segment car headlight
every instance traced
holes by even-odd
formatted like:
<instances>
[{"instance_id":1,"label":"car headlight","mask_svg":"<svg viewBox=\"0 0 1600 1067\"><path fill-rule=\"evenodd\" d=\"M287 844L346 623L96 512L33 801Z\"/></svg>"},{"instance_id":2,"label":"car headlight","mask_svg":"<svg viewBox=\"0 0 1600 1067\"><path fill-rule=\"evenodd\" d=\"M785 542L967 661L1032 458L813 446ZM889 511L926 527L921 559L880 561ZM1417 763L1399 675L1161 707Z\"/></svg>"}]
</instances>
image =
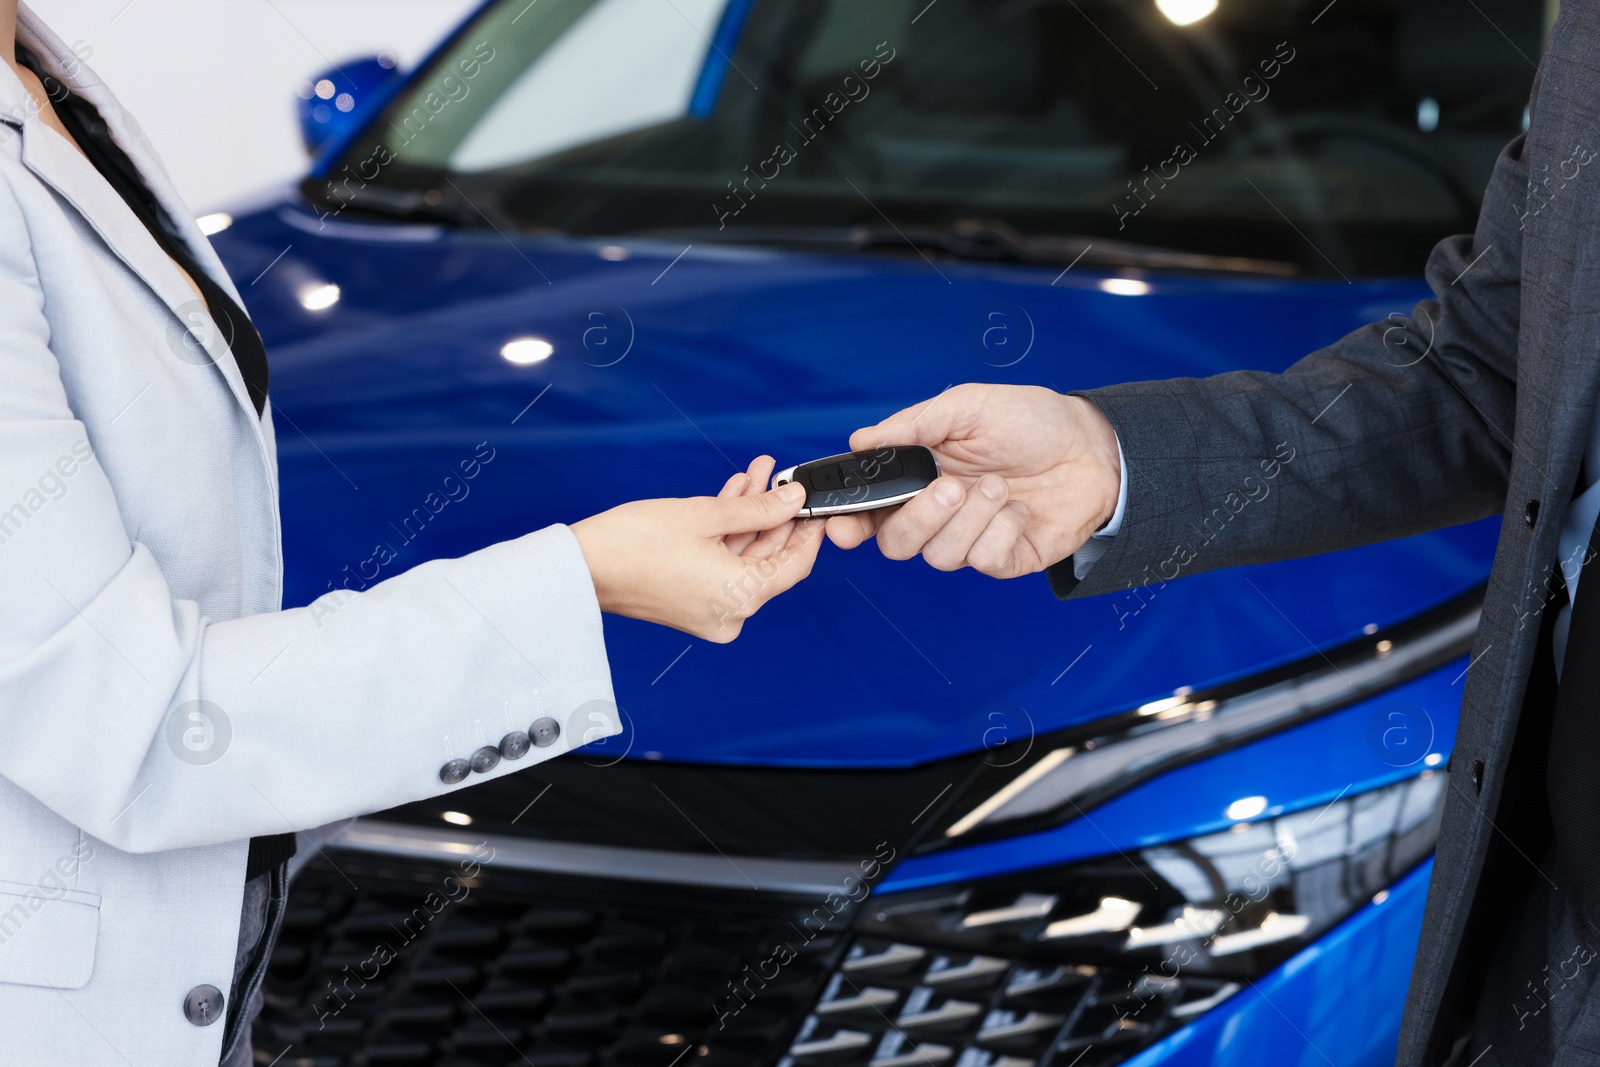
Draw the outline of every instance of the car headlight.
<instances>
[{"instance_id":1,"label":"car headlight","mask_svg":"<svg viewBox=\"0 0 1600 1067\"><path fill-rule=\"evenodd\" d=\"M1447 778L1444 771L1426 771L1414 778L1329 804L1158 847L961 885L869 898L856 922L855 940L788 1050L785 1065L857 1064L877 1067L1030 1067L1044 1060L1085 1067L1119 1062L1219 1003L1373 899L1433 851Z\"/></svg>"}]
</instances>

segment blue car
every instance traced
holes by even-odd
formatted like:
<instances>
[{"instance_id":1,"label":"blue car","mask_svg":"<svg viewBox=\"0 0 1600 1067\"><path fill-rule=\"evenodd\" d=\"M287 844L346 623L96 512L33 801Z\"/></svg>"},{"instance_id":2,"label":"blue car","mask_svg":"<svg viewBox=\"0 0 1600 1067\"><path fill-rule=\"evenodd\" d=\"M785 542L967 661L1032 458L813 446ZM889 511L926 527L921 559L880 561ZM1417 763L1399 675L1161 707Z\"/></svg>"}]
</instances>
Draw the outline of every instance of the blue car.
<instances>
[{"instance_id":1,"label":"blue car","mask_svg":"<svg viewBox=\"0 0 1600 1067\"><path fill-rule=\"evenodd\" d=\"M962 381L1074 388L1250 367L1271 369L1425 297L1420 267L1435 240L1471 227L1496 152L1519 132L1545 26L1542 4L1417 0L491 0L412 72L373 60L336 67L301 94L312 168L303 182L206 220L272 355L288 602L332 612L400 570L643 497L708 493L762 452L786 466L843 450L850 431ZM1190 575L1297 463L1288 441L1273 456L1241 458L1238 486L1144 586L1094 600L1058 602L1042 577L1005 582L826 547L813 576L722 646L614 616L604 624L625 732L519 774L344 826L297 879L255 1040L260 1064L617 1067L1058 1067L1294 1064L1358 1067L1391 1063L1450 765L1460 687L1497 531L1491 521L1322 557ZM481 707L488 741L553 709ZM1427 355L1396 340L1397 365ZM751 594L731 585L713 613Z\"/></svg>"}]
</instances>

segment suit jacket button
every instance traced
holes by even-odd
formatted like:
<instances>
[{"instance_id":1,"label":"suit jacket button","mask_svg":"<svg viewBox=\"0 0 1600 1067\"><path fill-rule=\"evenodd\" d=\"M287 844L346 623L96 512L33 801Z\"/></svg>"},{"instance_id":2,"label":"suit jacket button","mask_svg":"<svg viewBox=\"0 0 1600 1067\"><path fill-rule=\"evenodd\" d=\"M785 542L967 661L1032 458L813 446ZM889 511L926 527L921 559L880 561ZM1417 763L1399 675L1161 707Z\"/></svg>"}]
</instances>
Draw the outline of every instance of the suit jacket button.
<instances>
[{"instance_id":1,"label":"suit jacket button","mask_svg":"<svg viewBox=\"0 0 1600 1067\"><path fill-rule=\"evenodd\" d=\"M531 743L529 735L521 731L513 731L502 738L499 744L500 755L507 760L516 760L528 753Z\"/></svg>"},{"instance_id":2,"label":"suit jacket button","mask_svg":"<svg viewBox=\"0 0 1600 1067\"><path fill-rule=\"evenodd\" d=\"M209 1026L223 1016L224 996L216 986L206 984L194 987L185 997L183 1008L185 1018L192 1024L199 1027Z\"/></svg>"},{"instance_id":3,"label":"suit jacket button","mask_svg":"<svg viewBox=\"0 0 1600 1067\"><path fill-rule=\"evenodd\" d=\"M470 762L472 771L480 773L486 773L496 767L502 758L498 747L487 745L481 747L472 754Z\"/></svg>"},{"instance_id":4,"label":"suit jacket button","mask_svg":"<svg viewBox=\"0 0 1600 1067\"><path fill-rule=\"evenodd\" d=\"M1481 794L1481 790L1483 782L1484 768L1484 762L1481 760L1475 760L1471 762L1470 771L1470 776L1475 792Z\"/></svg>"},{"instance_id":5,"label":"suit jacket button","mask_svg":"<svg viewBox=\"0 0 1600 1067\"><path fill-rule=\"evenodd\" d=\"M471 764L467 760L458 758L447 762L441 769L439 773L440 780L446 784L452 785L457 784L467 778L472 768Z\"/></svg>"},{"instance_id":6,"label":"suit jacket button","mask_svg":"<svg viewBox=\"0 0 1600 1067\"><path fill-rule=\"evenodd\" d=\"M1527 527L1531 529L1535 527L1538 518L1540 507L1540 501L1537 499L1532 499L1525 504L1524 517Z\"/></svg>"},{"instance_id":7,"label":"suit jacket button","mask_svg":"<svg viewBox=\"0 0 1600 1067\"><path fill-rule=\"evenodd\" d=\"M555 742L559 738L562 728L555 719L548 717L543 717L533 722L528 731L535 746L540 747L547 747Z\"/></svg>"}]
</instances>

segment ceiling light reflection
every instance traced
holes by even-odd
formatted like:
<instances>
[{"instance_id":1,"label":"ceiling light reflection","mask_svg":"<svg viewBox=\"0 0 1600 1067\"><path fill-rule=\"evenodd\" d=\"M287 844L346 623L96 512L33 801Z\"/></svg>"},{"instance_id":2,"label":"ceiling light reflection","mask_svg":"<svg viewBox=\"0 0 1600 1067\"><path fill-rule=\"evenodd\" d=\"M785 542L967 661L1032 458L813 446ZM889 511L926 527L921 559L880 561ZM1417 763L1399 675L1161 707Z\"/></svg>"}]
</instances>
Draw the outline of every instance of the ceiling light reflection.
<instances>
[{"instance_id":1,"label":"ceiling light reflection","mask_svg":"<svg viewBox=\"0 0 1600 1067\"><path fill-rule=\"evenodd\" d=\"M1156 0L1157 9L1173 24L1181 26L1190 25L1203 19L1215 12L1218 6L1217 0Z\"/></svg>"},{"instance_id":2,"label":"ceiling light reflection","mask_svg":"<svg viewBox=\"0 0 1600 1067\"><path fill-rule=\"evenodd\" d=\"M523 337L507 342L500 351L503 358L516 365L528 365L543 362L553 354L553 345L544 339L536 337Z\"/></svg>"},{"instance_id":3,"label":"ceiling light reflection","mask_svg":"<svg viewBox=\"0 0 1600 1067\"><path fill-rule=\"evenodd\" d=\"M232 216L224 212L215 212L198 217L196 221L202 233L208 237L226 229L234 223Z\"/></svg>"},{"instance_id":4,"label":"ceiling light reflection","mask_svg":"<svg viewBox=\"0 0 1600 1067\"><path fill-rule=\"evenodd\" d=\"M326 283L307 287L301 290L299 297L300 302L304 308L310 311L321 311L330 308L339 301L341 294L340 286L330 283Z\"/></svg>"},{"instance_id":5,"label":"ceiling light reflection","mask_svg":"<svg viewBox=\"0 0 1600 1067\"><path fill-rule=\"evenodd\" d=\"M1225 810L1225 817L1234 821L1248 820L1261 814L1267 809L1267 798L1259 795L1241 798L1230 804Z\"/></svg>"}]
</instances>

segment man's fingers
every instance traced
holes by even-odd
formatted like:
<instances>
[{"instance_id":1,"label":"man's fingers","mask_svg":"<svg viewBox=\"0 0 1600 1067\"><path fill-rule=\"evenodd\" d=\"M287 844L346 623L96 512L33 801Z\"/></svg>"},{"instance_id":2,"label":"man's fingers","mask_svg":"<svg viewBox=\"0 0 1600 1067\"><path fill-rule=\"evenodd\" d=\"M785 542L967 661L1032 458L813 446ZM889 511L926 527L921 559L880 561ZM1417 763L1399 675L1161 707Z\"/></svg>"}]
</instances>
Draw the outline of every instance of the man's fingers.
<instances>
[{"instance_id":1,"label":"man's fingers","mask_svg":"<svg viewBox=\"0 0 1600 1067\"><path fill-rule=\"evenodd\" d=\"M879 548L887 558L904 560L916 556L924 547L958 512L967 495L963 485L953 477L946 476L936 479L926 490L898 508L895 513L879 523L876 536Z\"/></svg>"},{"instance_id":2,"label":"man's fingers","mask_svg":"<svg viewBox=\"0 0 1600 1067\"><path fill-rule=\"evenodd\" d=\"M937 570L952 571L968 566L968 552L1007 502L1008 488L1003 478L991 474L983 477L968 491L964 502L953 516L923 546L921 553L926 562Z\"/></svg>"},{"instance_id":3,"label":"man's fingers","mask_svg":"<svg viewBox=\"0 0 1600 1067\"><path fill-rule=\"evenodd\" d=\"M717 498L721 499L743 495L747 490L751 481L750 476L744 472L735 472L727 481L717 494Z\"/></svg>"},{"instance_id":4,"label":"man's fingers","mask_svg":"<svg viewBox=\"0 0 1600 1067\"><path fill-rule=\"evenodd\" d=\"M1010 578L1026 572L1027 568L1018 558L1018 547L1026 530L1030 513L1021 501L1012 500L998 511L967 552L967 563L989 577Z\"/></svg>"},{"instance_id":5,"label":"man's fingers","mask_svg":"<svg viewBox=\"0 0 1600 1067\"><path fill-rule=\"evenodd\" d=\"M849 443L852 451L863 451L887 445L912 444L936 445L945 438L929 428L927 411L939 398L935 397L899 411L873 426L861 428L851 434ZM926 432L936 434L927 440L918 435Z\"/></svg>"},{"instance_id":6,"label":"man's fingers","mask_svg":"<svg viewBox=\"0 0 1600 1067\"><path fill-rule=\"evenodd\" d=\"M935 448L952 438L968 431L974 424L985 402L996 387L982 384L964 384L953 387L934 397L896 413L878 424L857 430L849 439L852 451L862 451L885 446L917 444Z\"/></svg>"},{"instance_id":7,"label":"man's fingers","mask_svg":"<svg viewBox=\"0 0 1600 1067\"><path fill-rule=\"evenodd\" d=\"M772 529L794 518L805 504L805 488L797 483L790 483L775 490L752 495L724 498L713 498L710 502L710 534L717 536Z\"/></svg>"},{"instance_id":8,"label":"man's fingers","mask_svg":"<svg viewBox=\"0 0 1600 1067\"><path fill-rule=\"evenodd\" d=\"M833 516L825 520L828 539L841 549L853 549L874 536L881 521L898 509L891 508L874 511Z\"/></svg>"}]
</instances>

